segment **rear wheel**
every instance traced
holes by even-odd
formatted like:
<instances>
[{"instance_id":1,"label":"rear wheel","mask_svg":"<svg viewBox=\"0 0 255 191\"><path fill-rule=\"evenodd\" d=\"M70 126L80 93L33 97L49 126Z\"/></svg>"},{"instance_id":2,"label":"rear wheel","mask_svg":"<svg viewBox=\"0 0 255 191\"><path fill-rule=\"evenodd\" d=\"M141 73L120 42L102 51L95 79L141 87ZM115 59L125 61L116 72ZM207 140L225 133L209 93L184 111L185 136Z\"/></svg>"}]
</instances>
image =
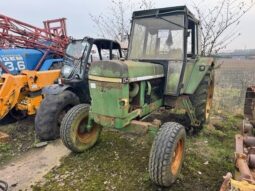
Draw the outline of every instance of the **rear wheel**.
<instances>
[{"instance_id":1,"label":"rear wheel","mask_svg":"<svg viewBox=\"0 0 255 191\"><path fill-rule=\"evenodd\" d=\"M159 186L163 186L167 187L171 185L177 178L180 172L182 165L184 157L185 147L186 135L185 128L181 125L177 123L173 122L169 122L162 125L154 140L151 150L150 154L149 165L149 174L152 181Z\"/></svg>"},{"instance_id":2,"label":"rear wheel","mask_svg":"<svg viewBox=\"0 0 255 191\"><path fill-rule=\"evenodd\" d=\"M35 128L36 134L40 140L51 140L55 139L59 137L59 130L62 119L69 109L78 104L79 104L79 99L73 92L69 91L65 91L60 94L52 95L47 95L43 100L37 112L35 119Z\"/></svg>"},{"instance_id":3,"label":"rear wheel","mask_svg":"<svg viewBox=\"0 0 255 191\"><path fill-rule=\"evenodd\" d=\"M85 129L88 122L89 112L89 105L85 104L81 104L72 108L65 116L61 124L60 131L60 136L64 145L72 151L75 152L83 152L88 149L94 146L98 139L100 135L101 130L101 126L93 122L92 127L89 131Z\"/></svg>"},{"instance_id":4,"label":"rear wheel","mask_svg":"<svg viewBox=\"0 0 255 191\"><path fill-rule=\"evenodd\" d=\"M212 106L213 97L214 89L214 70L213 72L211 68L206 74L201 82L199 86L195 92L191 97L190 95L190 99L195 109L197 119L200 121L200 125L199 129L201 129L204 123L206 123L209 119Z\"/></svg>"}]
</instances>

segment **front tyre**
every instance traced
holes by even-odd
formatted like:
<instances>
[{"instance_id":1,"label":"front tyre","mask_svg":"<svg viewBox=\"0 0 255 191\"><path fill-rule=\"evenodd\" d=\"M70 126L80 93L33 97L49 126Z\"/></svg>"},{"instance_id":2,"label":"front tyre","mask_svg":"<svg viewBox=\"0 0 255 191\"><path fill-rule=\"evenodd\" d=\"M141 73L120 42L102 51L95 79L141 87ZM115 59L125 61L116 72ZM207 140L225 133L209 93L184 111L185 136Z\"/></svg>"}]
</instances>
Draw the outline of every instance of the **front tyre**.
<instances>
[{"instance_id":1,"label":"front tyre","mask_svg":"<svg viewBox=\"0 0 255 191\"><path fill-rule=\"evenodd\" d=\"M149 165L149 174L152 181L156 184L160 186L169 187L173 183L174 183L178 176L180 172L182 165L184 157L185 146L186 136L185 128L178 123L173 122L169 122L163 124L159 130L155 138L150 152Z\"/></svg>"},{"instance_id":2,"label":"front tyre","mask_svg":"<svg viewBox=\"0 0 255 191\"><path fill-rule=\"evenodd\" d=\"M60 136L65 146L72 151L78 153L83 152L88 149L94 146L98 139L100 135L101 130L101 126L95 123L92 123L92 127L90 131L85 130L84 132L82 129L86 129L86 126L88 122L89 112L89 110L90 106L86 104L79 104L68 111L63 120L61 124L60 131Z\"/></svg>"},{"instance_id":3,"label":"front tyre","mask_svg":"<svg viewBox=\"0 0 255 191\"><path fill-rule=\"evenodd\" d=\"M79 104L79 99L77 95L70 91L67 90L59 94L53 95L46 95L37 111L35 119L35 130L36 134L40 140L44 141L53 140L57 138L59 138L59 130L62 119L69 109L78 104Z\"/></svg>"}]
</instances>

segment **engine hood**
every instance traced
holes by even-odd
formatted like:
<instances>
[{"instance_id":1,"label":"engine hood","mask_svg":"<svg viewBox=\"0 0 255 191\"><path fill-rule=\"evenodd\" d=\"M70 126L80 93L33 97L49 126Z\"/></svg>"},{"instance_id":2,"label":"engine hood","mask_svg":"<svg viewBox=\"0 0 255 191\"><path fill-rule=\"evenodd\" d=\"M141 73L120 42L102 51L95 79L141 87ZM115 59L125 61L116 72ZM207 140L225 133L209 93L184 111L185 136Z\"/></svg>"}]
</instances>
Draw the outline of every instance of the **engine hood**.
<instances>
[{"instance_id":1,"label":"engine hood","mask_svg":"<svg viewBox=\"0 0 255 191\"><path fill-rule=\"evenodd\" d=\"M146 62L130 61L124 61L112 60L110 61L100 61L92 63L90 67L89 73L89 77L90 79L96 76L96 77L117 78L125 79L131 81L137 81L151 79L155 78L164 77L164 73L163 66L158 64L150 63Z\"/></svg>"}]
</instances>

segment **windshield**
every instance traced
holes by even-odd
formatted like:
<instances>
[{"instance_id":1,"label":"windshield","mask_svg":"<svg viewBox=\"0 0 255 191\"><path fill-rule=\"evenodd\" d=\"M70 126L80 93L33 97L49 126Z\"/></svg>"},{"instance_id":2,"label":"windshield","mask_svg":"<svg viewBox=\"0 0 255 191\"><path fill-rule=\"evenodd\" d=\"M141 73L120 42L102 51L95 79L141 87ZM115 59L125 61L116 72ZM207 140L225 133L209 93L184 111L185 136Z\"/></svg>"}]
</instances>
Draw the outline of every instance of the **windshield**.
<instances>
[{"instance_id":1,"label":"windshield","mask_svg":"<svg viewBox=\"0 0 255 191\"><path fill-rule=\"evenodd\" d=\"M131 45L130 43L129 58L132 59L157 59L178 60L182 60L183 58L184 25L184 15L172 15L174 16L169 16L154 18L150 18L136 19L133 23Z\"/></svg>"},{"instance_id":2,"label":"windshield","mask_svg":"<svg viewBox=\"0 0 255 191\"><path fill-rule=\"evenodd\" d=\"M83 52L85 56L86 55L88 50L89 44L88 42L84 40L83 41L79 40L81 41L72 41L68 46L66 50L66 53L67 55L77 59L79 59L83 56Z\"/></svg>"},{"instance_id":3,"label":"windshield","mask_svg":"<svg viewBox=\"0 0 255 191\"><path fill-rule=\"evenodd\" d=\"M64 59L64 65L61 70L61 74L62 78L70 79L74 78L78 78L76 79L82 78L82 76L84 72L84 67L83 65L86 57L87 57L90 46L90 43L85 39L83 40L76 40L71 42L68 46L66 51L66 55L67 55Z\"/></svg>"}]
</instances>

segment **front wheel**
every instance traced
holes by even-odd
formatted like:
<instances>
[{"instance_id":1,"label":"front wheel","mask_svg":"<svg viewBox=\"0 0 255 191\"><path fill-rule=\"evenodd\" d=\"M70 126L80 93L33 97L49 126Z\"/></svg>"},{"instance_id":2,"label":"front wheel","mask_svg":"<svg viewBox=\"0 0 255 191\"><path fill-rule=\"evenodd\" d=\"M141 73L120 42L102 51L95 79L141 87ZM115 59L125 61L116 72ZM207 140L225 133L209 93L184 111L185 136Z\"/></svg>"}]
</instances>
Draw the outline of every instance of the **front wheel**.
<instances>
[{"instance_id":1,"label":"front wheel","mask_svg":"<svg viewBox=\"0 0 255 191\"><path fill-rule=\"evenodd\" d=\"M63 118L69 109L78 104L79 104L79 99L77 95L70 91L67 90L59 94L53 95L46 95L41 104L37 112L35 119L35 132L39 139L44 141L53 140L59 137L59 130L61 122Z\"/></svg>"},{"instance_id":2,"label":"front wheel","mask_svg":"<svg viewBox=\"0 0 255 191\"><path fill-rule=\"evenodd\" d=\"M89 105L85 104L81 104L74 107L68 111L63 120L60 127L60 136L65 146L72 151L77 153L82 152L94 146L98 139L100 135L101 130L101 126L95 123L92 123L92 128L88 131L86 130L86 126L88 122L89 112Z\"/></svg>"},{"instance_id":3,"label":"front wheel","mask_svg":"<svg viewBox=\"0 0 255 191\"><path fill-rule=\"evenodd\" d=\"M162 125L155 138L150 152L149 165L149 174L152 181L157 185L167 187L171 185L177 178L180 172L182 165L184 157L185 146L186 136L185 128L178 123L173 122L169 122Z\"/></svg>"}]
</instances>

